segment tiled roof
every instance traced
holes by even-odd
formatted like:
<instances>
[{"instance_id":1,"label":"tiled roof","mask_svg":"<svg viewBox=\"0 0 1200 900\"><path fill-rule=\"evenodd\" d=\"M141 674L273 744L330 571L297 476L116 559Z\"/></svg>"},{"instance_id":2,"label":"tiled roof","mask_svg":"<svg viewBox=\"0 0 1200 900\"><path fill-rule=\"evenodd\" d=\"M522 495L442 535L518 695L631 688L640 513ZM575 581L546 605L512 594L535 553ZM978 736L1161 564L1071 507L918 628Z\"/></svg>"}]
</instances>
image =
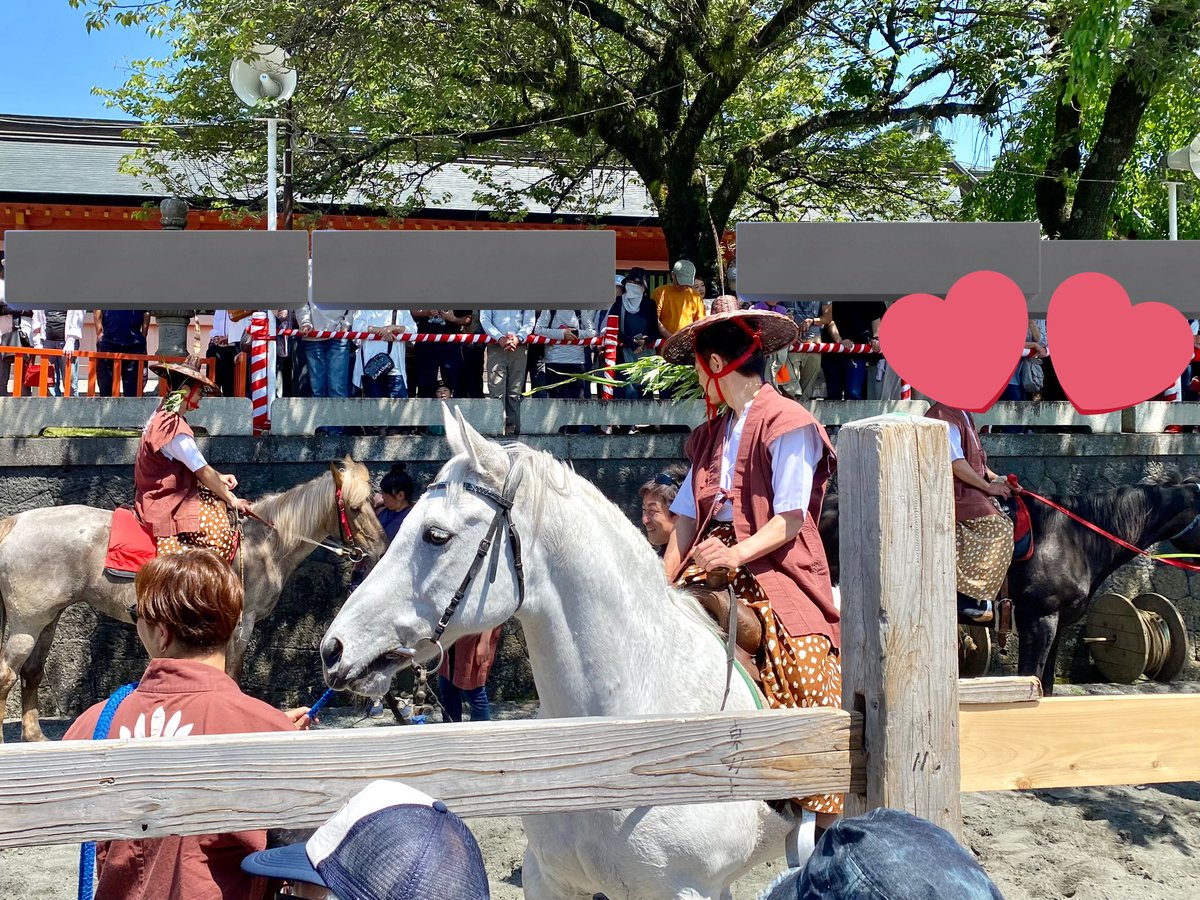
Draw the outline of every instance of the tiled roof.
<instances>
[{"instance_id":1,"label":"tiled roof","mask_svg":"<svg viewBox=\"0 0 1200 900\"><path fill-rule=\"evenodd\" d=\"M47 120L0 115L0 196L20 194L124 197L149 200L163 198L165 191L158 182L147 188L142 177L120 173L119 161L137 146L120 138L120 126L130 127L135 123L86 120ZM452 211L479 211L483 208L473 195L488 189L472 176L469 170L490 167L490 178L520 190L549 175L548 170L531 165L488 162L447 165L424 180L430 194L429 209ZM603 203L598 210L602 217L652 219L657 215L641 182L634 174L621 177L609 173L609 184L620 187L616 201ZM362 194L354 191L336 201L339 205L368 206ZM525 202L530 213L550 214L553 210L541 203ZM591 189L599 191L606 185L594 178ZM559 214L569 215L580 210L560 209Z\"/></svg>"}]
</instances>

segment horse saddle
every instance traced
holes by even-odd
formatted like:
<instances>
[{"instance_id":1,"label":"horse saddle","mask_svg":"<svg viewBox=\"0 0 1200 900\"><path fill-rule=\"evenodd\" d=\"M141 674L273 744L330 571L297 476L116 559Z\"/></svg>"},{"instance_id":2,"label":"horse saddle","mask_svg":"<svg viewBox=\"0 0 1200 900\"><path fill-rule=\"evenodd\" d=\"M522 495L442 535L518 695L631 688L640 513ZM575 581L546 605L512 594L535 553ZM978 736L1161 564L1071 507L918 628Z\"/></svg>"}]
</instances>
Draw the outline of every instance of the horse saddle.
<instances>
[{"instance_id":1,"label":"horse saddle","mask_svg":"<svg viewBox=\"0 0 1200 900\"><path fill-rule=\"evenodd\" d=\"M763 630L761 621L748 606L736 599L731 591L714 589L700 585L692 585L683 589L692 594L713 619L724 634L728 634L731 608L736 601L737 608L735 658L755 683L761 688L762 680L760 670L756 661L762 649Z\"/></svg>"},{"instance_id":2,"label":"horse saddle","mask_svg":"<svg viewBox=\"0 0 1200 900\"><path fill-rule=\"evenodd\" d=\"M1019 494L1016 494L1001 503L1002 508L1014 525L1014 541L1013 562L1027 561L1032 557L1034 550L1034 540L1029 510L1023 497Z\"/></svg>"},{"instance_id":3,"label":"horse saddle","mask_svg":"<svg viewBox=\"0 0 1200 900\"><path fill-rule=\"evenodd\" d=\"M140 567L157 556L156 543L151 533L138 518L133 508L129 506L122 506L115 509L109 537L109 542L104 564L105 573L118 578L133 578Z\"/></svg>"}]
</instances>

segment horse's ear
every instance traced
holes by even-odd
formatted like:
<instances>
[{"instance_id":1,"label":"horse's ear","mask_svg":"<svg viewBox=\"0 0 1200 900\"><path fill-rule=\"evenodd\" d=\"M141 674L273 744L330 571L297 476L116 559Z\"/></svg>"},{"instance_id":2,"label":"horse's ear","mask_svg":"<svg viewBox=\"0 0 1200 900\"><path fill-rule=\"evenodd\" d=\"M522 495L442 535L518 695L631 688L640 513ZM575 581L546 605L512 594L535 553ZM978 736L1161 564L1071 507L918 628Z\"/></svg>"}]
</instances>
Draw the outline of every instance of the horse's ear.
<instances>
[{"instance_id":1,"label":"horse's ear","mask_svg":"<svg viewBox=\"0 0 1200 900\"><path fill-rule=\"evenodd\" d=\"M341 489L346 470L340 461L334 460L329 463L330 470L336 488Z\"/></svg>"},{"instance_id":2,"label":"horse's ear","mask_svg":"<svg viewBox=\"0 0 1200 900\"><path fill-rule=\"evenodd\" d=\"M468 452L466 442L462 432L460 421L451 410L448 404L443 400L442 405L443 424L447 440L453 457Z\"/></svg>"},{"instance_id":3,"label":"horse's ear","mask_svg":"<svg viewBox=\"0 0 1200 900\"><path fill-rule=\"evenodd\" d=\"M481 474L491 474L503 478L502 468L507 461L507 456L501 448L475 431L464 418L460 407L456 407L454 411L456 423L463 445L462 449L468 454L473 470Z\"/></svg>"}]
</instances>

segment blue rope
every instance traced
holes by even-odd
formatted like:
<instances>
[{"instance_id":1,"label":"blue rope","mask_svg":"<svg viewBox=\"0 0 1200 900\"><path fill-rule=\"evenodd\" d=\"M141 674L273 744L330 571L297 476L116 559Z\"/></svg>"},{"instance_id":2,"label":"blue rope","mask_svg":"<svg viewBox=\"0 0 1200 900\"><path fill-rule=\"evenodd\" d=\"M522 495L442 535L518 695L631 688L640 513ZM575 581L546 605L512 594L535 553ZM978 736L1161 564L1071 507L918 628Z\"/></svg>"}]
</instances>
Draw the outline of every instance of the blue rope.
<instances>
[{"instance_id":1,"label":"blue rope","mask_svg":"<svg viewBox=\"0 0 1200 900\"><path fill-rule=\"evenodd\" d=\"M79 871L78 900L92 900L94 893L94 875L96 848L95 842L88 842L81 845ZM93 740L106 739L119 705L137 688L137 683L123 685L107 701L98 720L92 736Z\"/></svg>"},{"instance_id":2,"label":"blue rope","mask_svg":"<svg viewBox=\"0 0 1200 900\"><path fill-rule=\"evenodd\" d=\"M310 720L315 720L318 713L332 698L336 692L331 688L326 690L314 705L310 709L308 713Z\"/></svg>"}]
</instances>

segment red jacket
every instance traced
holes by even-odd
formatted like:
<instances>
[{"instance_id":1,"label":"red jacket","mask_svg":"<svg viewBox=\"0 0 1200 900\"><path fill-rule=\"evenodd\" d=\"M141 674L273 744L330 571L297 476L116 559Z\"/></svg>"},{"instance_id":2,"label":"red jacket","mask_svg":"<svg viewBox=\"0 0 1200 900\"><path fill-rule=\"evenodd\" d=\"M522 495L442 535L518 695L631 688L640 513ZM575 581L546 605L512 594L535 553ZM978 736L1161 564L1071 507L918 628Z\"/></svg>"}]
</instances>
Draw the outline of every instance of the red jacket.
<instances>
[{"instance_id":1,"label":"red jacket","mask_svg":"<svg viewBox=\"0 0 1200 900\"><path fill-rule=\"evenodd\" d=\"M243 857L266 847L265 830L223 834L104 842L97 845L96 900L225 900L254 897L254 880L239 869ZM150 662L136 690L119 705L108 737L176 736L292 731L296 728L284 713L241 692L236 683L221 671L196 661L157 658ZM105 703L93 705L70 726L63 740L91 739Z\"/></svg>"},{"instance_id":2,"label":"red jacket","mask_svg":"<svg viewBox=\"0 0 1200 900\"><path fill-rule=\"evenodd\" d=\"M987 481L987 458L973 420L965 411L953 408L941 403L936 403L925 413L927 417L952 424L959 429L965 460L980 477ZM954 476L955 519L959 522L980 518L991 515L1004 515L992 497Z\"/></svg>"},{"instance_id":3,"label":"red jacket","mask_svg":"<svg viewBox=\"0 0 1200 900\"><path fill-rule=\"evenodd\" d=\"M836 470L836 455L824 429L801 404L781 395L772 385L766 385L756 393L743 427L732 483L733 522L738 542L743 542L765 526L774 516L770 443L792 430L811 425L817 427L825 452L816 470L804 523L797 537L771 553L762 556L746 565L762 587L780 620L794 638L814 633L828 637L835 648L840 647L840 616L834 604L829 570L818 527L828 480ZM694 429L684 448L694 469L693 488L699 522L707 516L720 489L720 463L728 420L733 414L729 412Z\"/></svg>"},{"instance_id":4,"label":"red jacket","mask_svg":"<svg viewBox=\"0 0 1200 900\"><path fill-rule=\"evenodd\" d=\"M152 417L144 430L136 456L134 475L136 512L140 520L148 527L155 538L200 531L199 484L194 474L184 463L170 459L159 451L178 435L194 436L192 430L182 416L159 409Z\"/></svg>"}]
</instances>

